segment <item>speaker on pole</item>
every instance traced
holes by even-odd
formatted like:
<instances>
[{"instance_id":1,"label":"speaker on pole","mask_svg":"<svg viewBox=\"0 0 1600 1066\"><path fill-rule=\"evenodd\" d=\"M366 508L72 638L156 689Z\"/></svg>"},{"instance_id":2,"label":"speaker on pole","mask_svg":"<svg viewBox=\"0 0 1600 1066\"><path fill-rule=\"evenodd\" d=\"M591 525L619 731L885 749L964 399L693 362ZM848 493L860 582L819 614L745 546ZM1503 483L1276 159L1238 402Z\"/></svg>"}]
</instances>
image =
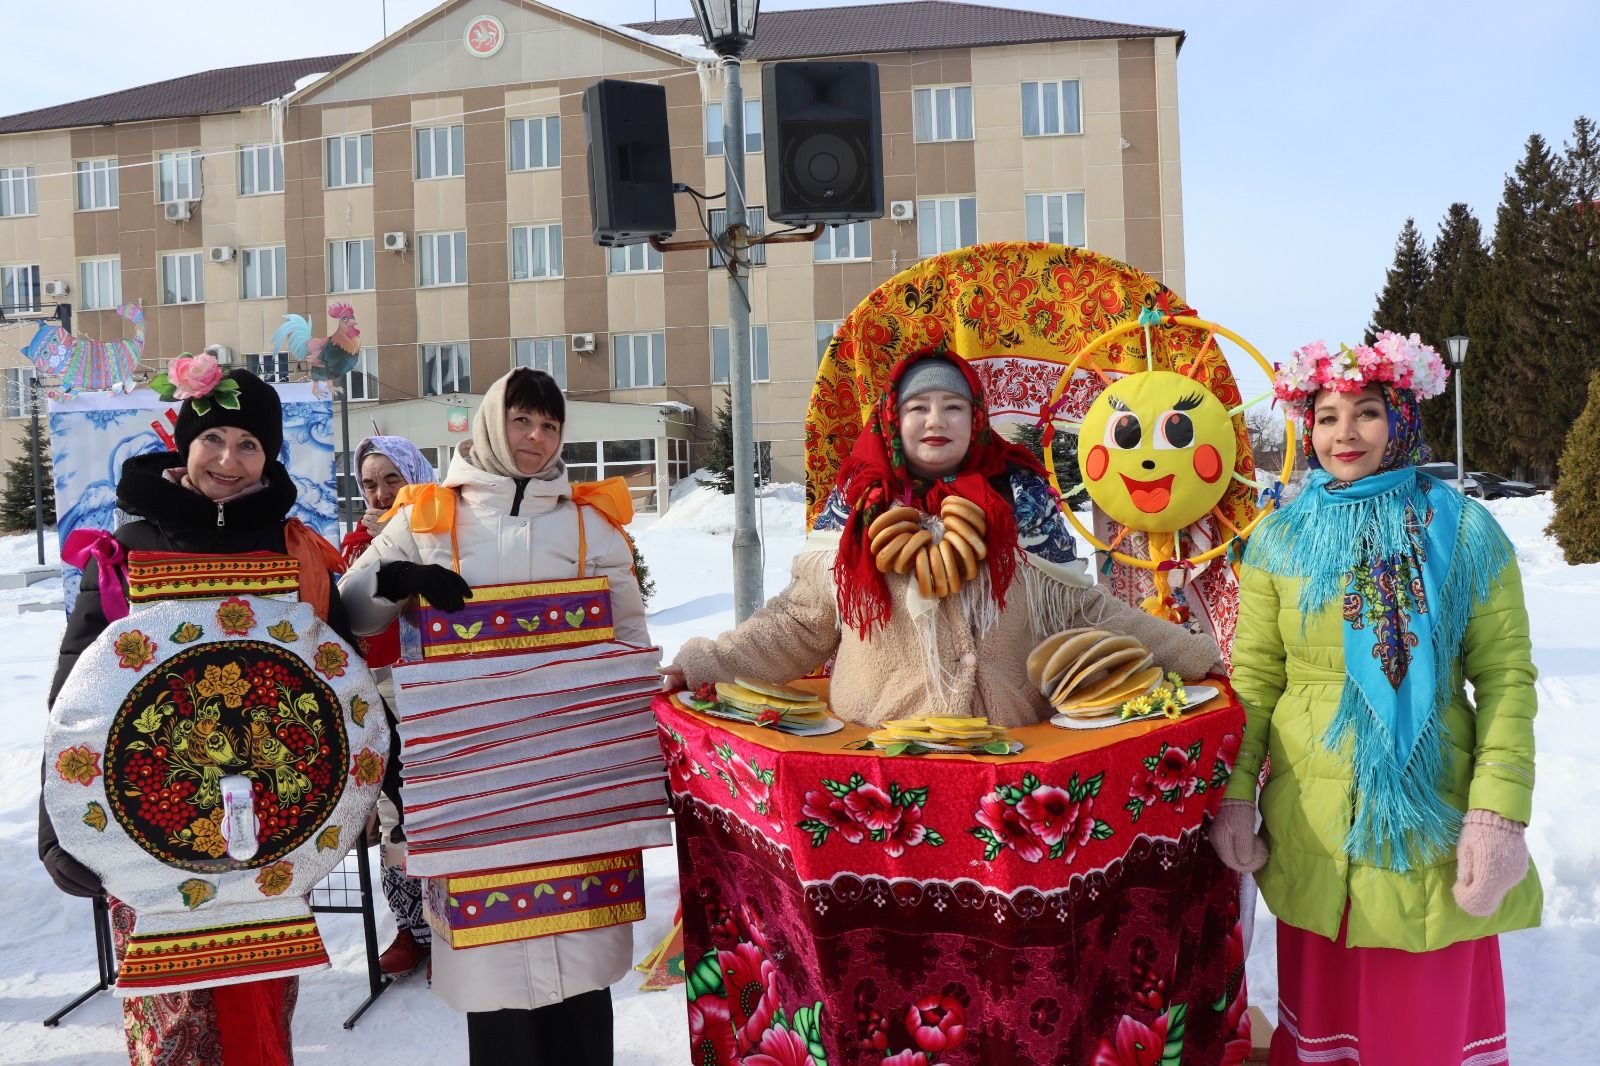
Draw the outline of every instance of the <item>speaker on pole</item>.
<instances>
[{"instance_id":1,"label":"speaker on pole","mask_svg":"<svg viewBox=\"0 0 1600 1066\"><path fill-rule=\"evenodd\" d=\"M645 243L651 236L669 237L676 228L665 88L661 85L609 79L590 84L583 96L589 177L590 210L595 243L606 246Z\"/></svg>"},{"instance_id":2,"label":"speaker on pole","mask_svg":"<svg viewBox=\"0 0 1600 1066\"><path fill-rule=\"evenodd\" d=\"M763 71L763 115L766 138L767 216L777 222L838 224L884 216L882 136L877 66L869 62L785 62L767 64Z\"/></svg>"}]
</instances>

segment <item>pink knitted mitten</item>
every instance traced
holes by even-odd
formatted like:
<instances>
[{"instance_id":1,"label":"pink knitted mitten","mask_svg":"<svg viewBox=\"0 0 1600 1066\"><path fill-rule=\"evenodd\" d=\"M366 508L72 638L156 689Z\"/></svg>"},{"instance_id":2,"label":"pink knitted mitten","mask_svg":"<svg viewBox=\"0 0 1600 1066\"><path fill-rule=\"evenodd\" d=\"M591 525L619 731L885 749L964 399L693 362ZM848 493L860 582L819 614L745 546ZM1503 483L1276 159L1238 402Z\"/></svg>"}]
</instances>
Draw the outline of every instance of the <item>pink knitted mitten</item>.
<instances>
[{"instance_id":1,"label":"pink knitted mitten","mask_svg":"<svg viewBox=\"0 0 1600 1066\"><path fill-rule=\"evenodd\" d=\"M1495 912L1508 891L1526 876L1529 865L1529 855L1525 842L1525 826L1484 809L1472 809L1465 815L1457 849L1458 875L1452 892L1457 903L1467 913L1477 917L1487 917Z\"/></svg>"},{"instance_id":2,"label":"pink knitted mitten","mask_svg":"<svg viewBox=\"0 0 1600 1066\"><path fill-rule=\"evenodd\" d=\"M1231 869L1241 873L1253 873L1265 865L1269 854L1266 842L1255 832L1256 806L1252 801L1238 799L1224 799L1213 819L1211 830L1212 843L1223 863Z\"/></svg>"}]
</instances>

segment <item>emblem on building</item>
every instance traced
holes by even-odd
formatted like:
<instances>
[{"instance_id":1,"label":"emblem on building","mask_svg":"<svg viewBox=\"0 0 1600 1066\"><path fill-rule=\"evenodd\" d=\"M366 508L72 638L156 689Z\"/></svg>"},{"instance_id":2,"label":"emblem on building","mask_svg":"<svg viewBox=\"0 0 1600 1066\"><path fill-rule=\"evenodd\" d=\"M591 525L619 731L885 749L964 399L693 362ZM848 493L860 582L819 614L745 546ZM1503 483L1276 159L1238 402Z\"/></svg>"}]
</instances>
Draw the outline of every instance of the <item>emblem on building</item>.
<instances>
[{"instance_id":1,"label":"emblem on building","mask_svg":"<svg viewBox=\"0 0 1600 1066\"><path fill-rule=\"evenodd\" d=\"M485 59L496 55L505 42L505 33L504 26L498 18L486 14L471 18L464 32L463 43L467 51L476 57Z\"/></svg>"}]
</instances>

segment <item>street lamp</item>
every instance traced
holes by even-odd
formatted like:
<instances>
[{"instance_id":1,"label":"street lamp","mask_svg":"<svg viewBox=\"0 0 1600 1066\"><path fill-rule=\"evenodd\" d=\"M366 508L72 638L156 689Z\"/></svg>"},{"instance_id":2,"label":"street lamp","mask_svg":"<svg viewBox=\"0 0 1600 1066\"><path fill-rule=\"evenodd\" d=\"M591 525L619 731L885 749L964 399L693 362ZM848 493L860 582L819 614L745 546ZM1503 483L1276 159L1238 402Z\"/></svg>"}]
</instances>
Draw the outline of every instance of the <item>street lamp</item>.
<instances>
[{"instance_id":1,"label":"street lamp","mask_svg":"<svg viewBox=\"0 0 1600 1066\"><path fill-rule=\"evenodd\" d=\"M692 5L705 42L712 50L725 57L739 57L755 35L760 0L691 0Z\"/></svg>"},{"instance_id":2,"label":"street lamp","mask_svg":"<svg viewBox=\"0 0 1600 1066\"><path fill-rule=\"evenodd\" d=\"M1461 383L1463 367L1470 339L1463 335L1452 335L1445 340L1451 364L1455 371L1455 421L1457 461L1457 488L1464 493L1464 452L1463 441Z\"/></svg>"},{"instance_id":3,"label":"street lamp","mask_svg":"<svg viewBox=\"0 0 1600 1066\"><path fill-rule=\"evenodd\" d=\"M746 620L763 603L761 545L755 518L755 457L751 371L746 210L744 190L745 136L739 58L754 37L760 0L692 0L703 39L723 59L723 152L725 163L726 242L724 250L729 276L729 377L734 463L734 491L735 513L733 545L735 623Z\"/></svg>"}]
</instances>

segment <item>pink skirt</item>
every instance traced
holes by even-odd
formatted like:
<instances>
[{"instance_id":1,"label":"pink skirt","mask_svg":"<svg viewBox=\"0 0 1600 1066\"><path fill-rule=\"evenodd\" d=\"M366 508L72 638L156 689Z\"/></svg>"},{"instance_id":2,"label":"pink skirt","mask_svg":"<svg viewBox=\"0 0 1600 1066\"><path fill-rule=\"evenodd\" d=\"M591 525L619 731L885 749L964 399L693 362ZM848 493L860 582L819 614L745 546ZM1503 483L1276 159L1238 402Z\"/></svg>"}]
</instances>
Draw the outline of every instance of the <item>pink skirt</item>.
<instances>
[{"instance_id":1,"label":"pink skirt","mask_svg":"<svg viewBox=\"0 0 1600 1066\"><path fill-rule=\"evenodd\" d=\"M1277 927L1279 1022L1270 1047L1269 1066L1344 1063L1366 1066L1492 1066L1508 1062L1504 991L1497 937L1491 936L1424 953L1378 948L1352 948L1344 945L1346 930L1342 924L1337 942L1279 921Z\"/></svg>"}]
</instances>

